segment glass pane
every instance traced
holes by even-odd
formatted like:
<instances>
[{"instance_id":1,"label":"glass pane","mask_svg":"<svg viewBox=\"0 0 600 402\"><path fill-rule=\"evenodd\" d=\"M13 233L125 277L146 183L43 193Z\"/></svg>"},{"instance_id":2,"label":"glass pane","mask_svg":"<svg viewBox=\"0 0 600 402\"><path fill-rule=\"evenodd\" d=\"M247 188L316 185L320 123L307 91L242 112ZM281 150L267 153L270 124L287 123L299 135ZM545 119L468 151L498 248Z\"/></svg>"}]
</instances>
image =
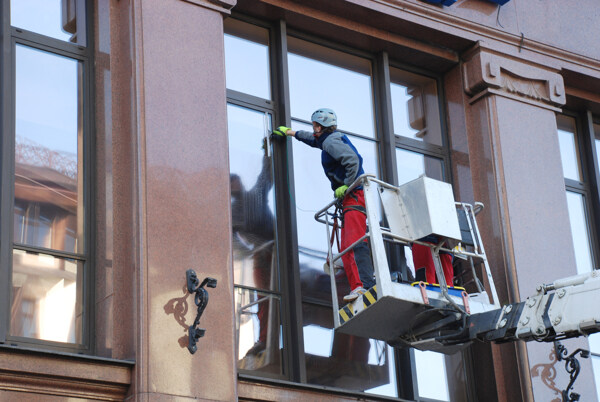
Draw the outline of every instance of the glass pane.
<instances>
[{"instance_id":1,"label":"glass pane","mask_svg":"<svg viewBox=\"0 0 600 402\"><path fill-rule=\"evenodd\" d=\"M374 116L370 61L303 41L292 37L288 37L288 61L291 113L293 118L309 121L313 112L319 108L329 108L334 110L337 115L339 129L374 138Z\"/></svg>"},{"instance_id":2,"label":"glass pane","mask_svg":"<svg viewBox=\"0 0 600 402\"><path fill-rule=\"evenodd\" d=\"M579 159L576 144L575 134L576 132L576 123L574 118L569 117L562 115L557 116L558 135L560 150L562 165L565 178L574 180L581 181L581 175L579 165Z\"/></svg>"},{"instance_id":3,"label":"glass pane","mask_svg":"<svg viewBox=\"0 0 600 402\"><path fill-rule=\"evenodd\" d=\"M40 34L61 40L75 43L86 46L86 35L85 0L11 0L11 25L20 28Z\"/></svg>"},{"instance_id":4,"label":"glass pane","mask_svg":"<svg viewBox=\"0 0 600 402\"><path fill-rule=\"evenodd\" d=\"M74 343L81 343L82 316L81 282L83 271L83 263L72 260L59 258L44 254L31 253L14 249L13 256L12 292L10 335L51 341Z\"/></svg>"},{"instance_id":5,"label":"glass pane","mask_svg":"<svg viewBox=\"0 0 600 402\"><path fill-rule=\"evenodd\" d=\"M385 342L335 333L333 329L333 321L331 308L319 306L303 302L303 329L307 379L308 383L376 394L397 397L392 349L387 346Z\"/></svg>"},{"instance_id":6,"label":"glass pane","mask_svg":"<svg viewBox=\"0 0 600 402\"><path fill-rule=\"evenodd\" d=\"M83 143L81 90L82 86L82 64L75 60L23 46L16 45L16 84L15 191L15 223L14 234L15 242L29 245L73 252L83 252L83 224L82 157L81 148Z\"/></svg>"},{"instance_id":7,"label":"glass pane","mask_svg":"<svg viewBox=\"0 0 600 402\"><path fill-rule=\"evenodd\" d=\"M229 104L228 109L229 151L234 263L234 279L237 284L269 290L277 290L279 286L277 270L275 240L275 216L273 179L271 161L265 135L271 128L270 115Z\"/></svg>"},{"instance_id":8,"label":"glass pane","mask_svg":"<svg viewBox=\"0 0 600 402\"><path fill-rule=\"evenodd\" d=\"M591 353L600 355L600 333L596 333L589 336L588 339L589 345L589 349Z\"/></svg>"},{"instance_id":9,"label":"glass pane","mask_svg":"<svg viewBox=\"0 0 600 402\"><path fill-rule=\"evenodd\" d=\"M593 372L596 386L597 398L600 402L600 357L596 356L592 356L591 359L593 368Z\"/></svg>"},{"instance_id":10,"label":"glass pane","mask_svg":"<svg viewBox=\"0 0 600 402\"><path fill-rule=\"evenodd\" d=\"M440 122L439 107L436 80L414 74L395 68L390 68L392 108L394 132L398 135L442 146L442 136Z\"/></svg>"},{"instance_id":11,"label":"glass pane","mask_svg":"<svg viewBox=\"0 0 600 402\"><path fill-rule=\"evenodd\" d=\"M588 226L585 210L585 200L583 195L567 191L567 200L574 246L577 269L578 274L591 272L593 266Z\"/></svg>"},{"instance_id":12,"label":"glass pane","mask_svg":"<svg viewBox=\"0 0 600 402\"><path fill-rule=\"evenodd\" d=\"M283 374L282 357L283 342L281 333L280 306L280 299L276 296L248 289L236 288L235 294L236 310L236 328L238 339L238 369L265 372L277 374Z\"/></svg>"},{"instance_id":13,"label":"glass pane","mask_svg":"<svg viewBox=\"0 0 600 402\"><path fill-rule=\"evenodd\" d=\"M396 151L396 158L398 177L398 185L401 185L424 175L431 178L444 181L443 165L443 161L440 159L424 155L419 153L397 148Z\"/></svg>"},{"instance_id":14,"label":"glass pane","mask_svg":"<svg viewBox=\"0 0 600 402\"><path fill-rule=\"evenodd\" d=\"M446 374L445 357L443 354L427 351L422 351L415 349L415 361L417 376L418 389L419 397L435 399L437 400L450 401Z\"/></svg>"},{"instance_id":15,"label":"glass pane","mask_svg":"<svg viewBox=\"0 0 600 402\"><path fill-rule=\"evenodd\" d=\"M227 88L265 99L271 99L269 59L268 31L264 29L230 18L225 20L225 46L226 78Z\"/></svg>"},{"instance_id":16,"label":"glass pane","mask_svg":"<svg viewBox=\"0 0 600 402\"><path fill-rule=\"evenodd\" d=\"M293 201L296 209L300 267L301 285L303 297L313 297L331 303L331 293L329 276L324 273L322 265L326 262L328 241L325 226L315 221L314 214L335 198L329 181L325 176L321 163L321 151L316 148L312 148L298 141L293 141L294 180ZM378 170L377 161L377 144L373 141L352 137L351 141L363 158L363 168L365 172L377 175ZM349 291L347 280L344 272L339 272L337 285L338 295L343 296ZM293 120L292 125L293 130L312 130L311 126ZM334 252L338 251L334 245Z\"/></svg>"}]
</instances>

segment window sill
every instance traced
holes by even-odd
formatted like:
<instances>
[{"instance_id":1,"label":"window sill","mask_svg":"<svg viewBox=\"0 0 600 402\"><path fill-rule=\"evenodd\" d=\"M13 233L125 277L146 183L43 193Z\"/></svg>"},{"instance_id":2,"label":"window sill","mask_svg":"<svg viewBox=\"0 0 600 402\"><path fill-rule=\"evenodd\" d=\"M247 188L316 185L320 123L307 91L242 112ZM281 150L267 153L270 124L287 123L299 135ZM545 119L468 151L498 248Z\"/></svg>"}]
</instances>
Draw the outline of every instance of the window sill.
<instances>
[{"instance_id":1,"label":"window sill","mask_svg":"<svg viewBox=\"0 0 600 402\"><path fill-rule=\"evenodd\" d=\"M268 400L269 401L284 401L282 400L295 401L344 402L369 401L407 401L399 398L381 396L373 394L345 391L340 389L322 386L296 383L285 381L238 375L238 397L240 401Z\"/></svg>"},{"instance_id":2,"label":"window sill","mask_svg":"<svg viewBox=\"0 0 600 402\"><path fill-rule=\"evenodd\" d=\"M26 348L0 345L0 390L13 391L90 399L97 399L122 401L125 397L131 383L132 372L134 361L128 361L65 353L55 353Z\"/></svg>"}]
</instances>

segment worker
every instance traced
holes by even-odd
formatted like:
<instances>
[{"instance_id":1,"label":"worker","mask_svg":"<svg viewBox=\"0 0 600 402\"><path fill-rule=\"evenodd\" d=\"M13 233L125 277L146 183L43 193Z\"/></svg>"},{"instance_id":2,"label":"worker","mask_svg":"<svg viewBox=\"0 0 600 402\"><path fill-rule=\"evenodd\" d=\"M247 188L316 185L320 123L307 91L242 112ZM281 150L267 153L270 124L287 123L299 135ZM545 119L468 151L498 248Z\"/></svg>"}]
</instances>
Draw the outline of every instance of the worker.
<instances>
[{"instance_id":1,"label":"worker","mask_svg":"<svg viewBox=\"0 0 600 402\"><path fill-rule=\"evenodd\" d=\"M324 171L331 184L335 197L342 200L342 210L341 251L346 249L366 233L366 212L364 196L362 186L358 186L348 192L349 186L363 173L362 158L347 136L337 131L337 116L332 109L322 108L315 111L311 117L313 132L300 130L295 131L288 127L280 126L273 133L282 136L291 136L308 145L322 150L321 160ZM373 267L367 238L342 257L343 266L350 285L351 292L343 298L347 303L355 300L368 289L375 285L373 277Z\"/></svg>"}]
</instances>

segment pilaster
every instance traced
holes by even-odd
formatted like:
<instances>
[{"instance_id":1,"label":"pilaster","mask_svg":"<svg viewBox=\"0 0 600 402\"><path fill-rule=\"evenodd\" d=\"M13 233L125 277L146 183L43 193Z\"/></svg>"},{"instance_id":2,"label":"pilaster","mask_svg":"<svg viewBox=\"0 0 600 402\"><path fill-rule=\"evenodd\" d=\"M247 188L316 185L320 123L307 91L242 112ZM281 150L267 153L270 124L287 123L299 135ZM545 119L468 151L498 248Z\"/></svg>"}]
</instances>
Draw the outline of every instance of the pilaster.
<instances>
[{"instance_id":1,"label":"pilaster","mask_svg":"<svg viewBox=\"0 0 600 402\"><path fill-rule=\"evenodd\" d=\"M136 302L136 366L131 398L137 401L168 399L226 401L237 400L232 264L231 259L231 232L223 25L223 15L235 4L235 0L133 0L135 67L135 94L137 101L137 144L140 238L140 267L136 277L135 295L132 299ZM198 325L207 331L197 344L197 352L192 355L188 350L188 328L197 316L193 296L186 291L186 272L193 268L201 280L209 276L217 280L217 287L208 291L210 299Z\"/></svg>"},{"instance_id":2,"label":"pilaster","mask_svg":"<svg viewBox=\"0 0 600 402\"><path fill-rule=\"evenodd\" d=\"M575 262L556 124L556 114L566 102L564 83L558 71L497 53L480 44L465 54L462 67L463 83L466 100L467 133L475 199L484 201L489 207L484 217L483 234L490 260L497 288L503 302L518 302L533 294L537 284L550 283L556 279L576 274ZM561 367L555 367L555 376L551 379L540 374L542 369L556 364L552 344L534 344L515 343L510 345L492 346L499 400L551 400L558 397L557 389L568 384L568 376ZM578 388L578 392L593 396L593 384L590 389ZM511 375L510 366L518 368L518 372Z\"/></svg>"}]
</instances>

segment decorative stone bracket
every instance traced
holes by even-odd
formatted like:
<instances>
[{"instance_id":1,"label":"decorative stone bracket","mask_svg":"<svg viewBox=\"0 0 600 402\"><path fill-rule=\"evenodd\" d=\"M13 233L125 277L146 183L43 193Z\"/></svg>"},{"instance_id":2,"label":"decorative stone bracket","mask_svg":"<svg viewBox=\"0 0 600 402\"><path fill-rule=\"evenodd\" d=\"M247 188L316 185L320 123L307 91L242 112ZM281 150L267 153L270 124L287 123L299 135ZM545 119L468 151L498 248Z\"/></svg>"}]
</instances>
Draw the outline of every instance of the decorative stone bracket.
<instances>
[{"instance_id":1,"label":"decorative stone bracket","mask_svg":"<svg viewBox=\"0 0 600 402\"><path fill-rule=\"evenodd\" d=\"M553 71L548 70L490 52L485 49L477 48L463 65L464 87L465 92L472 96L470 103L474 103L480 98L489 94L494 94L511 98L535 105L557 110L566 102L564 83L561 75Z\"/></svg>"}]
</instances>

